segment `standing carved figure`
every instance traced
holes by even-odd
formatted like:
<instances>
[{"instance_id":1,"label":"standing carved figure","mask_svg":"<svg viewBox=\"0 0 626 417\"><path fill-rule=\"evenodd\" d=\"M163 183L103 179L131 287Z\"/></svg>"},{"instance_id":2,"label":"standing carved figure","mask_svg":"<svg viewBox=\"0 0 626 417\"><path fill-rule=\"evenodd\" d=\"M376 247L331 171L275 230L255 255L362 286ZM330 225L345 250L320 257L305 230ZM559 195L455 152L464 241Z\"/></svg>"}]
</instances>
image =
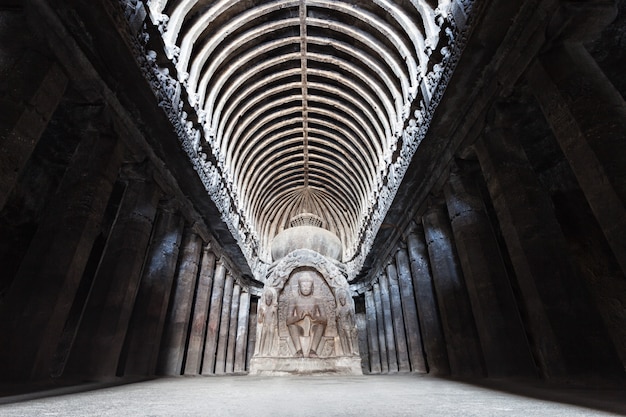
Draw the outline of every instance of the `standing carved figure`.
<instances>
[{"instance_id":1,"label":"standing carved figure","mask_svg":"<svg viewBox=\"0 0 626 417\"><path fill-rule=\"evenodd\" d=\"M356 325L354 314L351 304L347 302L347 294L345 290L339 289L337 292L338 305L336 317L337 323L337 330L344 355L353 355L356 353L354 349L354 336Z\"/></svg>"},{"instance_id":2,"label":"standing carved figure","mask_svg":"<svg viewBox=\"0 0 626 417\"><path fill-rule=\"evenodd\" d=\"M310 348L308 352L308 357L318 358L317 350L327 325L327 318L322 301L314 295L314 282L315 272L307 270L296 272L293 278L298 279L298 295L290 302L286 322L291 339L296 349L295 357L304 357L302 346L300 340L300 336L311 337Z\"/></svg>"},{"instance_id":3,"label":"standing carved figure","mask_svg":"<svg viewBox=\"0 0 626 417\"><path fill-rule=\"evenodd\" d=\"M277 299L275 291L273 288L267 288L263 295L263 300L260 305L258 313L258 324L260 329L258 339L258 348L257 353L262 356L271 355L277 335Z\"/></svg>"}]
</instances>

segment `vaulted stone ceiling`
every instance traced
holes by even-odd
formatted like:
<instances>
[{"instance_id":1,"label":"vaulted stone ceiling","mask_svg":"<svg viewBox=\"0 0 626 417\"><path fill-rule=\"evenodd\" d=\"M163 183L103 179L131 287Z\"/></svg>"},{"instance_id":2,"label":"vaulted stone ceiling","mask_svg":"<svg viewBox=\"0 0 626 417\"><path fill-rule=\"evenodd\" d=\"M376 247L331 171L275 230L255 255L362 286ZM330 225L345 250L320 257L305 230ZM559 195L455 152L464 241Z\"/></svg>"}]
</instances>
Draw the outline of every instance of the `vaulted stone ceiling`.
<instances>
[{"instance_id":1,"label":"vaulted stone ceiling","mask_svg":"<svg viewBox=\"0 0 626 417\"><path fill-rule=\"evenodd\" d=\"M288 226L290 217L303 212L311 212L323 218L326 227L341 239L345 263L352 262L357 270L384 216L409 160L417 145L416 130L427 129L429 106L448 58L453 51L454 29L451 0L382 0L366 1L344 0L275 0L263 1L153 0L148 3L152 20L159 24L168 56L176 65L178 80L187 91L190 105L196 108L202 127L204 140L197 144L199 151L210 155L216 166L211 175L220 175L233 208L221 207L225 218L239 233L238 239L249 259L253 257L265 264L271 262L269 247L274 236Z\"/></svg>"}]
</instances>

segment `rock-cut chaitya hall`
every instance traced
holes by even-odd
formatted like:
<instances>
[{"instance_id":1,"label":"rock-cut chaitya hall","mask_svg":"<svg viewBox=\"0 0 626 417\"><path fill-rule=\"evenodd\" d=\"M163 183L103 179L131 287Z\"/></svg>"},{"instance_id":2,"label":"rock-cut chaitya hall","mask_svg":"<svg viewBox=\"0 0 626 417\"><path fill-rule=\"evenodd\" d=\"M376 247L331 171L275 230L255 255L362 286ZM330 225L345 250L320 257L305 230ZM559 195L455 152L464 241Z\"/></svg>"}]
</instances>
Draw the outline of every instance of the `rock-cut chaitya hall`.
<instances>
[{"instance_id":1,"label":"rock-cut chaitya hall","mask_svg":"<svg viewBox=\"0 0 626 417\"><path fill-rule=\"evenodd\" d=\"M558 383L593 381L620 385L626 378L626 108L626 0L0 0L0 376L3 386L52 387L80 381L124 382L137 377L243 374L273 376L312 374L350 375L411 373L462 379L509 378Z\"/></svg>"}]
</instances>

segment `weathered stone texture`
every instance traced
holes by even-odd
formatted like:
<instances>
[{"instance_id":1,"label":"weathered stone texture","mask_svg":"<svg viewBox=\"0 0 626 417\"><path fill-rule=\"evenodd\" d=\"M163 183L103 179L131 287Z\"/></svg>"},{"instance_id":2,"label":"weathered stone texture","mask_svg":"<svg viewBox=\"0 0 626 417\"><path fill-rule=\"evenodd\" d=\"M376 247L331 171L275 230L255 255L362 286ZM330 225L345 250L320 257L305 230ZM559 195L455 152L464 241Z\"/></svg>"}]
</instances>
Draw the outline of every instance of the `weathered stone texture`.
<instances>
[{"instance_id":1,"label":"weathered stone texture","mask_svg":"<svg viewBox=\"0 0 626 417\"><path fill-rule=\"evenodd\" d=\"M450 366L453 375L478 377L484 374L482 353L466 288L463 275L455 248L453 235L449 222L447 212L443 206L433 205L424 215L422 219L426 238L436 293L441 316Z\"/></svg>"}]
</instances>

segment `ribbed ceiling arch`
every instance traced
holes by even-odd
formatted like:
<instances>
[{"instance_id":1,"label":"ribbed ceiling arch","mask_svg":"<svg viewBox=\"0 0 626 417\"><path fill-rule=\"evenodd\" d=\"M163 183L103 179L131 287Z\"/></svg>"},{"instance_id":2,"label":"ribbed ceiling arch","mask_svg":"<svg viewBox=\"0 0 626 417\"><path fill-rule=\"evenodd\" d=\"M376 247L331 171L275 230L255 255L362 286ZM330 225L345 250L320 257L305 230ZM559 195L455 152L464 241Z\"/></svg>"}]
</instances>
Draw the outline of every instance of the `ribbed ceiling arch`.
<instances>
[{"instance_id":1,"label":"ribbed ceiling arch","mask_svg":"<svg viewBox=\"0 0 626 417\"><path fill-rule=\"evenodd\" d=\"M428 66L427 43L437 39L440 28L434 23L435 8L449 1L425 0L271 0L267 1L153 0L150 4L153 13L167 15L169 19L163 35L166 48L174 53L178 78L184 81L192 105L204 114L205 137L239 207L239 214L249 220L259 241L259 256L268 260L271 239L288 225L290 217L304 211L311 211L325 221L326 227L341 239L346 260L352 256L367 213L380 189L412 104Z\"/></svg>"}]
</instances>

